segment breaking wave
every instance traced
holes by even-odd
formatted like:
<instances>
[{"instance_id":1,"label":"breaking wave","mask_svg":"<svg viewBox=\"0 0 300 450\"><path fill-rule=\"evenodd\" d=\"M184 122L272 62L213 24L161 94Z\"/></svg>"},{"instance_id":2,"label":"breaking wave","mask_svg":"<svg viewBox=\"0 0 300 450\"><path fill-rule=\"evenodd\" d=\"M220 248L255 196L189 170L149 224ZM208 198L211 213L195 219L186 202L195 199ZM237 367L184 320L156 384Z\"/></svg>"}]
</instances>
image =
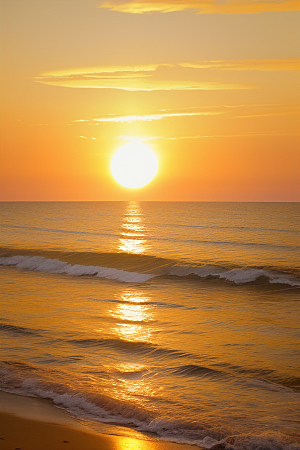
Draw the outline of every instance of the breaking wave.
<instances>
[{"instance_id":1,"label":"breaking wave","mask_svg":"<svg viewBox=\"0 0 300 450\"><path fill-rule=\"evenodd\" d=\"M64 274L74 276L95 276L108 279L112 279L124 282L142 283L151 279L154 275L126 271L113 268L75 264L71 264L55 259L51 259L39 256L25 256L17 255L19 256L5 257L0 257L0 265L7 266L14 266L17 268L31 270L48 273Z\"/></svg>"},{"instance_id":2,"label":"breaking wave","mask_svg":"<svg viewBox=\"0 0 300 450\"><path fill-rule=\"evenodd\" d=\"M184 266L179 261L147 255L139 255L124 253L62 252L64 251L1 249L0 254L0 266L15 266L16 268L56 274L63 274L73 276L94 276L129 283L144 283L155 277L168 277L221 280L239 285L250 283L279 284L297 288L300 287L300 281L298 272L289 270L283 271L275 268L253 267L228 267L212 265Z\"/></svg>"},{"instance_id":3,"label":"breaking wave","mask_svg":"<svg viewBox=\"0 0 300 450\"><path fill-rule=\"evenodd\" d=\"M23 364L1 363L0 368L0 388L4 391L26 396L37 397L51 400L55 406L65 409L72 415L82 420L90 420L95 422L110 423L135 428L137 431L156 434L162 440L198 446L203 449L224 450L300 450L300 446L292 442L290 438L279 433L263 433L259 435L244 434L232 435L229 430L222 428L213 422L207 420L196 422L181 420L160 416L159 412L155 412L134 403L110 397L104 394L83 392L62 384L38 379L39 374L36 368ZM201 368L189 366L183 366L177 370L197 372Z\"/></svg>"},{"instance_id":4,"label":"breaking wave","mask_svg":"<svg viewBox=\"0 0 300 450\"><path fill-rule=\"evenodd\" d=\"M268 269L252 268L236 268L228 270L219 267L207 265L208 266L196 267L190 267L178 266L174 267L169 270L169 275L172 275L180 277L197 276L201 278L212 278L229 281L238 284L243 284L255 282L260 279L264 279L271 284L279 284L288 285L292 287L300 287L300 281L293 275Z\"/></svg>"}]
</instances>

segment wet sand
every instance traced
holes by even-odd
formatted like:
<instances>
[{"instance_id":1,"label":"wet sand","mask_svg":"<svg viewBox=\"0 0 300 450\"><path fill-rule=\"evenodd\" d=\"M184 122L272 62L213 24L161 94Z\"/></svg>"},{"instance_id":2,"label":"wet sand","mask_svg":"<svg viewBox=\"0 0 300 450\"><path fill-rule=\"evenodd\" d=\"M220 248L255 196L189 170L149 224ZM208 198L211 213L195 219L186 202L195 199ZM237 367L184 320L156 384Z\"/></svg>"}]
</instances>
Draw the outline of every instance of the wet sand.
<instances>
[{"instance_id":1,"label":"wet sand","mask_svg":"<svg viewBox=\"0 0 300 450\"><path fill-rule=\"evenodd\" d=\"M136 438L114 435L114 426L108 426L110 434L103 434L97 433L88 426L77 421L69 416L63 411L56 408L48 402L40 399L18 396L1 392L0 395L0 448L4 450L105 450L195 450L194 446L176 444L153 439L140 435L140 438Z\"/></svg>"}]
</instances>

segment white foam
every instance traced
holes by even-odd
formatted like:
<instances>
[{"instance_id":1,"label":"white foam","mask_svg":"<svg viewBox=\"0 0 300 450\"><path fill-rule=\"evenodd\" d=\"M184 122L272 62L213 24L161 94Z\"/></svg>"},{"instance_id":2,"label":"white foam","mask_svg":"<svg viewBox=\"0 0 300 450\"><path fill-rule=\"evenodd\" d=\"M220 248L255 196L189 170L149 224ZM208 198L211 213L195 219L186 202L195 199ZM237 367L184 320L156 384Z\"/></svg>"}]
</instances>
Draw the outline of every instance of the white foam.
<instances>
[{"instance_id":1,"label":"white foam","mask_svg":"<svg viewBox=\"0 0 300 450\"><path fill-rule=\"evenodd\" d=\"M102 278L113 279L124 282L142 283L154 277L154 275L120 270L113 268L109 268L98 266L91 266L75 264L74 265L54 259L50 259L38 256L13 256L11 257L0 257L0 265L7 266L14 266L20 269L24 269L49 273L59 273L73 276L94 275Z\"/></svg>"},{"instance_id":2,"label":"white foam","mask_svg":"<svg viewBox=\"0 0 300 450\"><path fill-rule=\"evenodd\" d=\"M51 399L56 406L64 408L77 417L86 419L97 420L108 423L118 421L116 422L126 424L129 420L120 416L112 416L99 406L98 406L77 393L66 393L60 394L47 389L43 389L35 379L28 378L23 381L20 391L23 395L32 395L47 399Z\"/></svg>"},{"instance_id":3,"label":"white foam","mask_svg":"<svg viewBox=\"0 0 300 450\"><path fill-rule=\"evenodd\" d=\"M92 399L86 398L78 392L71 391L62 393L55 392L45 385L32 378L28 378L22 381L17 388L5 389L5 391L27 396L36 396L42 398L51 399L55 405L68 411L74 416L86 420L90 420L105 423L114 423L122 425L135 425L135 430L145 432L155 432L161 440L197 446L203 449L212 450L217 447L226 449L241 450L300 450L300 446L295 443L289 442L283 435L267 432L260 435L238 435L227 437L218 437L219 433L212 430L201 427L198 429L194 427L190 428L186 428L184 423L175 420L164 418L157 418L151 421L146 418L144 413L136 408L131 408L131 405L121 402L114 403L113 399L103 399L105 404L101 407L98 400L96 405Z\"/></svg>"},{"instance_id":4,"label":"white foam","mask_svg":"<svg viewBox=\"0 0 300 450\"><path fill-rule=\"evenodd\" d=\"M300 282L288 275L283 274L279 274L275 272L272 272L268 270L258 269L232 269L234 270L227 271L219 275L219 278L224 278L237 284L242 284L252 282L257 280L258 278L263 277L267 278L270 283L274 283L285 284L292 286L298 287L300 286Z\"/></svg>"},{"instance_id":5,"label":"white foam","mask_svg":"<svg viewBox=\"0 0 300 450\"><path fill-rule=\"evenodd\" d=\"M7 266L14 266L20 269L24 269L50 273L60 273L73 276L94 275L102 278L113 279L124 282L141 283L145 282L154 277L156 275L126 271L113 268L75 264L71 264L55 259L51 259L38 256L23 256L19 255L10 257L0 257L0 265ZM175 276L182 277L193 275L203 278L211 277L226 280L238 284L244 284L256 281L258 278L263 277L267 278L270 284L285 284L294 287L300 287L300 281L291 275L264 269L244 268L240 268L228 270L215 266L208 265L199 267L185 266L176 266L169 268L167 274Z\"/></svg>"},{"instance_id":6,"label":"white foam","mask_svg":"<svg viewBox=\"0 0 300 450\"><path fill-rule=\"evenodd\" d=\"M222 269L219 268L215 266L210 265L206 265L206 266L197 267L185 266L178 266L172 267L169 271L169 275L181 276L196 275L200 277L215 276L219 276L222 270Z\"/></svg>"},{"instance_id":7,"label":"white foam","mask_svg":"<svg viewBox=\"0 0 300 450\"><path fill-rule=\"evenodd\" d=\"M201 278L212 277L222 279L239 284L243 284L256 281L259 277L264 277L268 279L269 283L274 284L276 283L281 284L286 284L293 287L300 287L300 282L291 276L285 274L262 269L246 268L241 268L229 270L224 269L214 266L207 265L207 266L198 267L180 266L176 266L168 270L168 274L182 277L191 275L195 275Z\"/></svg>"},{"instance_id":8,"label":"white foam","mask_svg":"<svg viewBox=\"0 0 300 450\"><path fill-rule=\"evenodd\" d=\"M205 448L208 449L209 449L218 443L219 442L215 439L209 436L206 436L202 441L201 445Z\"/></svg>"},{"instance_id":9,"label":"white foam","mask_svg":"<svg viewBox=\"0 0 300 450\"><path fill-rule=\"evenodd\" d=\"M263 270L255 269L232 269L234 270L227 271L224 273L219 274L219 278L228 280L233 282L237 284L243 284L248 282L252 282L258 279L259 277L264 276L269 276L268 272Z\"/></svg>"}]
</instances>

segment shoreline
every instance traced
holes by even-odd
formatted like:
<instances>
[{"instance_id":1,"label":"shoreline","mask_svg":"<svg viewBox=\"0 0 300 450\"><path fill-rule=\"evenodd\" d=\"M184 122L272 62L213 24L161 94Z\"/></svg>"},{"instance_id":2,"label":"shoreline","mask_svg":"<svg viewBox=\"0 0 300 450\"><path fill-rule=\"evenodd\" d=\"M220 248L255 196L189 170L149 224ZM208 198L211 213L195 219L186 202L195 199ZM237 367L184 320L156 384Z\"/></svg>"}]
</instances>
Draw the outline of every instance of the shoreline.
<instances>
[{"instance_id":1,"label":"shoreline","mask_svg":"<svg viewBox=\"0 0 300 450\"><path fill-rule=\"evenodd\" d=\"M118 436L118 427L113 425L106 425L102 428L107 429L107 434L97 432L86 424L84 424L68 415L65 411L55 407L51 402L43 399L21 396L0 391L0 450L12 450L16 449L25 450L140 450L195 450L196 447L184 444L178 444L144 436L135 431L136 437Z\"/></svg>"}]
</instances>

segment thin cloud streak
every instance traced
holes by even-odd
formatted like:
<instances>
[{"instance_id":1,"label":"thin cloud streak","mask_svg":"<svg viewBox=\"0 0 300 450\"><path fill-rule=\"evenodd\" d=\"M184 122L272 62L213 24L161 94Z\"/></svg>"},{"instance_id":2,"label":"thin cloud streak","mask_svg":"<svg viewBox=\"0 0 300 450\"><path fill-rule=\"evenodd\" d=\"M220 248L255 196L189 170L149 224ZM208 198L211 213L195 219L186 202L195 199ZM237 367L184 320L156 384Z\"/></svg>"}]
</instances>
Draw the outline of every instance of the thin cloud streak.
<instances>
[{"instance_id":1,"label":"thin cloud streak","mask_svg":"<svg viewBox=\"0 0 300 450\"><path fill-rule=\"evenodd\" d=\"M163 80L149 80L149 78L139 77L132 77L124 79L94 79L86 80L88 79L60 78L53 77L51 78L44 78L40 77L35 79L35 81L43 84L57 86L73 88L87 88L110 89L114 89L130 91L181 91L204 90L230 90L251 89L255 89L256 86L236 84L228 84L212 82L183 81Z\"/></svg>"},{"instance_id":2,"label":"thin cloud streak","mask_svg":"<svg viewBox=\"0 0 300 450\"><path fill-rule=\"evenodd\" d=\"M131 91L155 91L160 90L165 91L178 90L176 91L191 90L218 90L241 89L252 89L256 87L240 84L232 84L204 81L192 80L182 80L172 79L174 74L177 79L178 67L182 72L185 68L187 74L185 78L191 74L191 70L199 70L199 74L207 73L205 69L218 70L236 70L251 71L255 70L264 71L287 71L300 70L300 59L263 59L261 60L223 60L184 62L176 64L156 64L125 66L109 66L68 69L43 73L33 79L35 82L50 85L73 88L117 89ZM162 76L163 79L156 79Z\"/></svg>"},{"instance_id":3,"label":"thin cloud streak","mask_svg":"<svg viewBox=\"0 0 300 450\"><path fill-rule=\"evenodd\" d=\"M121 72L135 73L138 72L148 72L155 71L158 67L163 66L170 66L167 64L144 64L140 65L133 65L97 66L81 68L77 68L60 70L46 72L40 76L47 77L56 77L67 78L71 76L85 76L90 77L99 75L104 74L109 74L113 76L113 74Z\"/></svg>"},{"instance_id":4,"label":"thin cloud streak","mask_svg":"<svg viewBox=\"0 0 300 450\"><path fill-rule=\"evenodd\" d=\"M113 11L136 14L151 13L160 13L175 12L187 10L194 10L195 13L204 14L255 14L267 12L298 11L300 7L298 0L227 0L222 1L218 0L131 0L107 0L99 8L106 8Z\"/></svg>"},{"instance_id":5,"label":"thin cloud streak","mask_svg":"<svg viewBox=\"0 0 300 450\"><path fill-rule=\"evenodd\" d=\"M284 131L280 131L274 130L276 131L266 132L265 133L259 132L251 132L238 134L218 135L202 135L190 136L168 137L162 137L162 139L167 140L178 140L191 139L212 138L223 138L244 137L249 137L270 136L299 136L299 133L292 133Z\"/></svg>"},{"instance_id":6,"label":"thin cloud streak","mask_svg":"<svg viewBox=\"0 0 300 450\"><path fill-rule=\"evenodd\" d=\"M88 119L79 119L74 121L73 123L83 122L94 123L92 122L101 123L129 123L137 121L154 121L161 120L165 118L181 117L204 116L224 114L224 112L193 112L189 113L165 113L159 114L137 115L117 116L100 118Z\"/></svg>"},{"instance_id":7,"label":"thin cloud streak","mask_svg":"<svg viewBox=\"0 0 300 450\"><path fill-rule=\"evenodd\" d=\"M250 60L225 60L205 61L182 63L180 64L182 67L200 69L207 69L230 70L240 70L275 71L289 71L300 70L300 59L256 59Z\"/></svg>"},{"instance_id":8,"label":"thin cloud streak","mask_svg":"<svg viewBox=\"0 0 300 450\"><path fill-rule=\"evenodd\" d=\"M160 113L139 115L123 115L117 116L113 115L109 116L90 119L77 119L71 123L87 123L91 124L108 123L129 123L139 121L156 121L168 118L173 118L201 116L212 116L224 114L233 118L249 118L260 117L277 116L299 114L300 112L299 108L295 105L269 104L254 104L246 105L242 104L240 105L232 105L210 106L200 108L198 107L181 108L183 112L178 112L178 110L168 109L164 109L159 112ZM240 114L231 115L232 112L237 110L240 109ZM185 110L194 110L198 108L198 111L188 112ZM274 111L274 107L277 107L277 111ZM244 113L249 110L248 114ZM269 108L273 109L268 111Z\"/></svg>"},{"instance_id":9,"label":"thin cloud streak","mask_svg":"<svg viewBox=\"0 0 300 450\"><path fill-rule=\"evenodd\" d=\"M295 115L293 114L298 115L300 112L299 110L290 111L286 111L282 110L282 111L271 113L273 112L269 112L262 114L257 114L239 115L233 116L233 118L252 118L269 117L276 116Z\"/></svg>"}]
</instances>

